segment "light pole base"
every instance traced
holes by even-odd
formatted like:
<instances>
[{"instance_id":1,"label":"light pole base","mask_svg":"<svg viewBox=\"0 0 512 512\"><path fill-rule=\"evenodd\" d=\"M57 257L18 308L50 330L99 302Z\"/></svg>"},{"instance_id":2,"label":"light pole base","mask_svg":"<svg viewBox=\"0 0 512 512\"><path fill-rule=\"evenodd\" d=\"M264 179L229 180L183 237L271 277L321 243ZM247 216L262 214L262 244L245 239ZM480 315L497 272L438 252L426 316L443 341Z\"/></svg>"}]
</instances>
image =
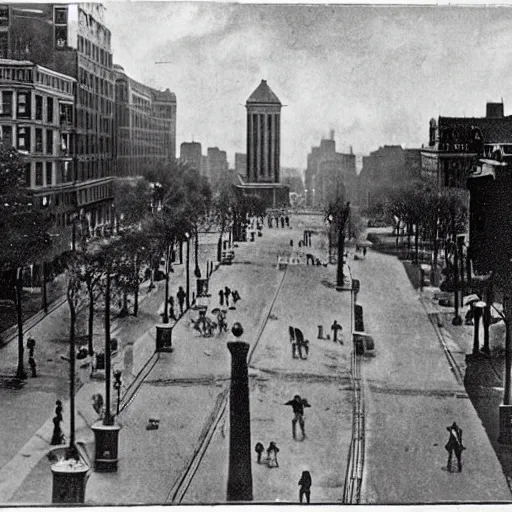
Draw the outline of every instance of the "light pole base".
<instances>
[{"instance_id":1,"label":"light pole base","mask_svg":"<svg viewBox=\"0 0 512 512\"><path fill-rule=\"evenodd\" d=\"M498 441L503 444L512 444L512 405L507 405L501 404L499 407L499 434Z\"/></svg>"},{"instance_id":2,"label":"light pole base","mask_svg":"<svg viewBox=\"0 0 512 512\"><path fill-rule=\"evenodd\" d=\"M463 321L461 316L459 314L452 319L452 325L457 326L459 326L463 324Z\"/></svg>"},{"instance_id":3,"label":"light pole base","mask_svg":"<svg viewBox=\"0 0 512 512\"><path fill-rule=\"evenodd\" d=\"M168 324L160 324L156 326L156 352L173 352L172 341L172 327Z\"/></svg>"},{"instance_id":4,"label":"light pole base","mask_svg":"<svg viewBox=\"0 0 512 512\"><path fill-rule=\"evenodd\" d=\"M116 472L118 468L118 445L120 425L105 425L101 422L97 422L90 428L93 430L95 438L95 459L94 463L95 471L100 472Z\"/></svg>"}]
</instances>

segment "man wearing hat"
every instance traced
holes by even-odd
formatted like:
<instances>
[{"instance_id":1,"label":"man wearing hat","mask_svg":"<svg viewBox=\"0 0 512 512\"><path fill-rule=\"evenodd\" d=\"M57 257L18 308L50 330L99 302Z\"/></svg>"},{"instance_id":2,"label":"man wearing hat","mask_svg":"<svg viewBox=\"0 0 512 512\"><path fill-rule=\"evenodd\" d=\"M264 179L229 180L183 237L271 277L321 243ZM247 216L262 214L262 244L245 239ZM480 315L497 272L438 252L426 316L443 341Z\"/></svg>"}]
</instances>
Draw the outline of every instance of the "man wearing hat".
<instances>
[{"instance_id":1,"label":"man wearing hat","mask_svg":"<svg viewBox=\"0 0 512 512\"><path fill-rule=\"evenodd\" d=\"M454 421L451 426L447 427L449 434L449 439L445 447L448 452L448 460L447 467L448 471L451 471L452 455L454 452L457 459L458 467L458 471L461 472L462 470L461 456L462 452L465 448L462 443L462 431Z\"/></svg>"}]
</instances>

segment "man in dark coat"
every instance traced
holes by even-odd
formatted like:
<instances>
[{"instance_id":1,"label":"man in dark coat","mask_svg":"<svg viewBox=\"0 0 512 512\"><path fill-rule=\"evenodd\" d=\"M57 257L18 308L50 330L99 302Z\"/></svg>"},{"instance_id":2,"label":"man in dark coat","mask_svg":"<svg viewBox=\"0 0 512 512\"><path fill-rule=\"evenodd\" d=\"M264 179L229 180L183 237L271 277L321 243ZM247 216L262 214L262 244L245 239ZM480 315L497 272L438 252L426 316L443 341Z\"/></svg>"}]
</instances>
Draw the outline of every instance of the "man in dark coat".
<instances>
[{"instance_id":1,"label":"man in dark coat","mask_svg":"<svg viewBox=\"0 0 512 512\"><path fill-rule=\"evenodd\" d=\"M451 471L452 456L454 452L457 459L458 467L458 471L461 472L462 470L462 465L461 458L462 452L465 448L462 443L462 431L455 422L449 427L447 427L449 434L449 439L445 447L448 452L448 460L447 467L448 471Z\"/></svg>"},{"instance_id":2,"label":"man in dark coat","mask_svg":"<svg viewBox=\"0 0 512 512\"><path fill-rule=\"evenodd\" d=\"M301 429L302 435L305 439L305 432L304 409L306 407L311 407L307 400L302 398L298 395L295 395L293 399L284 404L292 406L294 417L292 421L292 426L293 438L296 438L296 427L297 421Z\"/></svg>"},{"instance_id":3,"label":"man in dark coat","mask_svg":"<svg viewBox=\"0 0 512 512\"><path fill-rule=\"evenodd\" d=\"M229 299L231 292L230 288L226 286L224 289L224 296L227 308L228 306L229 308Z\"/></svg>"},{"instance_id":4,"label":"man in dark coat","mask_svg":"<svg viewBox=\"0 0 512 512\"><path fill-rule=\"evenodd\" d=\"M178 291L177 293L177 297L180 309L180 314L183 314L184 308L184 304L186 296L186 292L184 291L182 286L180 286Z\"/></svg>"},{"instance_id":5,"label":"man in dark coat","mask_svg":"<svg viewBox=\"0 0 512 512\"><path fill-rule=\"evenodd\" d=\"M219 302L220 306L223 306L224 304L224 292L222 288L218 293L219 297Z\"/></svg>"},{"instance_id":6,"label":"man in dark coat","mask_svg":"<svg viewBox=\"0 0 512 512\"><path fill-rule=\"evenodd\" d=\"M300 479L298 483L300 487L299 494L299 499L301 504L303 502L303 498L305 495L307 504L311 503L310 502L310 491L312 483L311 475L309 471L303 471Z\"/></svg>"}]
</instances>

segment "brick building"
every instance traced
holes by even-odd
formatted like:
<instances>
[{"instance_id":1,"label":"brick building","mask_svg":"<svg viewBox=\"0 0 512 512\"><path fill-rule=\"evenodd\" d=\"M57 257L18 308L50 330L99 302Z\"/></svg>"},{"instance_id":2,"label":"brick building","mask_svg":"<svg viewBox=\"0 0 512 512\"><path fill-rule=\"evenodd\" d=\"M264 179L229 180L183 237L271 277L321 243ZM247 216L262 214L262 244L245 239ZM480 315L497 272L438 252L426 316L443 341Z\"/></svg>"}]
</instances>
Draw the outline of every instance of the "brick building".
<instances>
[{"instance_id":1,"label":"brick building","mask_svg":"<svg viewBox=\"0 0 512 512\"><path fill-rule=\"evenodd\" d=\"M114 68L115 86L115 117L114 170L113 174L119 177L138 176L160 164L175 158L176 132L176 96L168 90L161 92L140 83L129 77L121 66L115 64Z\"/></svg>"}]
</instances>

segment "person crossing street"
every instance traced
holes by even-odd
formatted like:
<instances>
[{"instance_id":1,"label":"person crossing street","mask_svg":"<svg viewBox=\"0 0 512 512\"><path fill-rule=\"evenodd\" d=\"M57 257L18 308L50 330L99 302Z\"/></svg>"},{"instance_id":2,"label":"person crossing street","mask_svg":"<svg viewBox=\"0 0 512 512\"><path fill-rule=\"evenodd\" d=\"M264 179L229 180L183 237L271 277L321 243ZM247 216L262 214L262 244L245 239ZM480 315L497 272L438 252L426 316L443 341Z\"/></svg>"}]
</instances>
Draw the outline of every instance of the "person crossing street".
<instances>
[{"instance_id":1,"label":"person crossing street","mask_svg":"<svg viewBox=\"0 0 512 512\"><path fill-rule=\"evenodd\" d=\"M311 407L307 400L302 398L298 395L295 395L293 399L284 404L292 406L294 417L292 421L292 428L293 438L296 439L296 425L298 421L302 434L303 438L307 437L305 433L304 408L307 407Z\"/></svg>"}]
</instances>

